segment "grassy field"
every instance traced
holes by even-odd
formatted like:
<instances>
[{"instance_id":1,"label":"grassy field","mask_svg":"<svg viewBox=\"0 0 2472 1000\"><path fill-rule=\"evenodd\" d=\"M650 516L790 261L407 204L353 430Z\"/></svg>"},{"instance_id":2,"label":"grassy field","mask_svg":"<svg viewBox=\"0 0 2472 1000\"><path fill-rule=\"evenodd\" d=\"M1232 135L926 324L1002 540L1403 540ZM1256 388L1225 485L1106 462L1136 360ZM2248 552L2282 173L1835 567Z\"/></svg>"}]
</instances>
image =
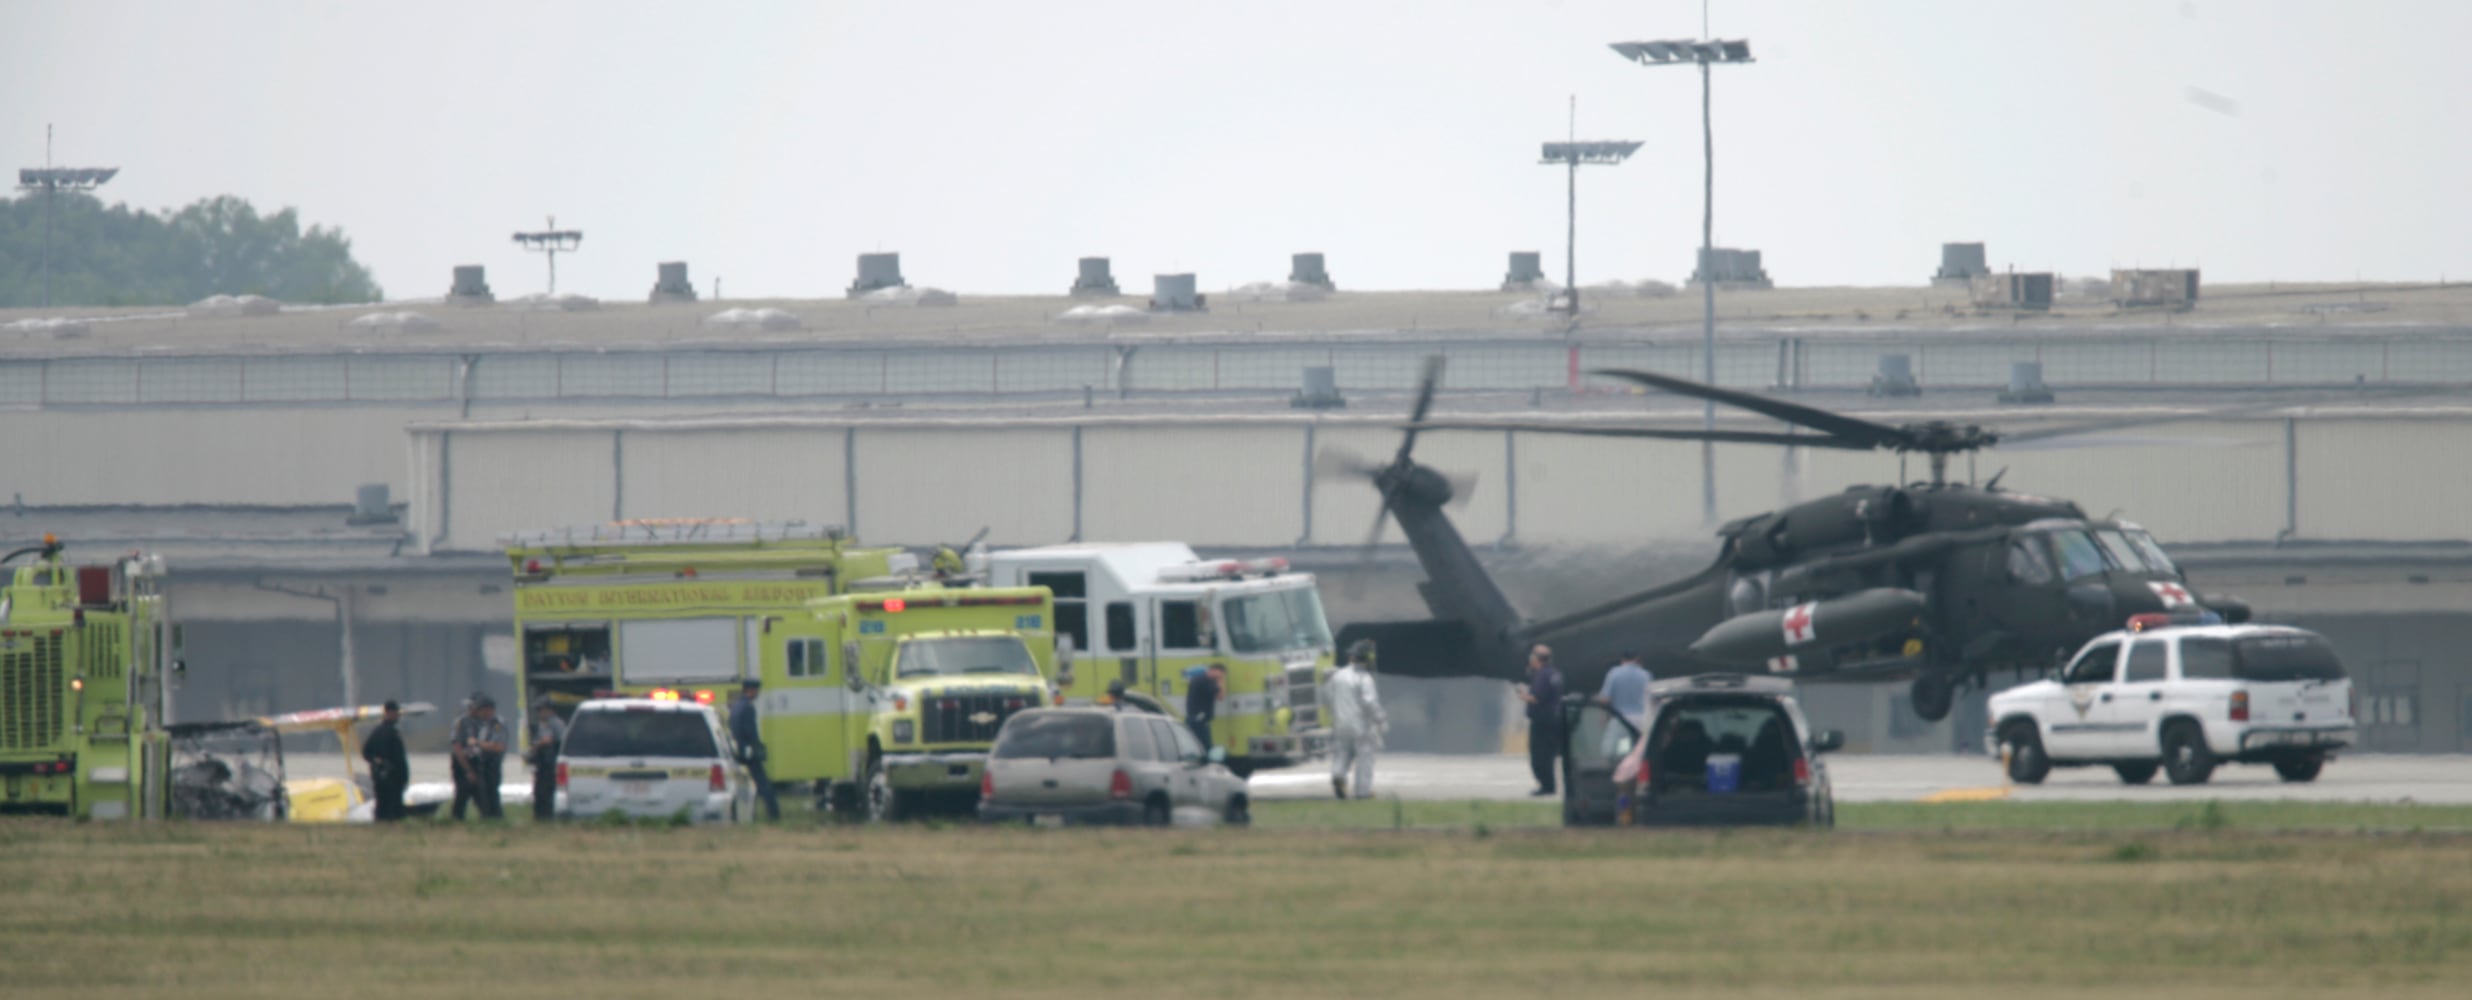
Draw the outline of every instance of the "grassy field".
<instances>
[{"instance_id":1,"label":"grassy field","mask_svg":"<svg viewBox=\"0 0 2472 1000\"><path fill-rule=\"evenodd\" d=\"M616 996L1295 996L1687 995L2033 997L2090 993L2242 997L2283 994L2460 997L2472 979L2472 836L2265 831L2235 809L2184 824L2161 813L2086 824L2141 828L2022 831L1957 820L1996 802L1909 823L1885 807L1862 825L1922 827L1851 835L1789 831L1692 834L1524 829L1529 803L1412 805L1401 825L1454 829L1275 829L1285 824L1389 826L1390 803L1263 807L1263 829L1224 832L863 829L808 825L760 829L91 827L27 821L0 825L0 993L9 996L511 995Z\"/></svg>"},{"instance_id":2,"label":"grassy field","mask_svg":"<svg viewBox=\"0 0 2472 1000\"><path fill-rule=\"evenodd\" d=\"M2472 832L2472 807L2297 801L2217 802L1996 802L1940 803L1840 803L1839 829L1888 831L2069 830L2098 831L2180 830L2213 831ZM1559 827L1560 807L1556 801L1394 801L1348 802L1312 800L1261 803L1254 807L1257 826L1267 829L1397 829L1471 832Z\"/></svg>"}]
</instances>

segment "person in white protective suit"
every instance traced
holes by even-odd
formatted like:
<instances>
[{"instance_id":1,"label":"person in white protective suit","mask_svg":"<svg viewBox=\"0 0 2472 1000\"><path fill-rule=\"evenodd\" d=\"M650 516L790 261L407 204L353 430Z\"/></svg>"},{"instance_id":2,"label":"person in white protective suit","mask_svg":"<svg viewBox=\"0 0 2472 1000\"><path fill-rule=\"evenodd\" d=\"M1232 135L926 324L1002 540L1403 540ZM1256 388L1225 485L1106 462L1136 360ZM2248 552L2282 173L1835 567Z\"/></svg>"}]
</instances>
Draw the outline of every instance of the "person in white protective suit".
<instances>
[{"instance_id":1,"label":"person in white protective suit","mask_svg":"<svg viewBox=\"0 0 2472 1000\"><path fill-rule=\"evenodd\" d=\"M1336 798L1372 798L1375 757L1388 725L1387 716L1381 704L1373 672L1375 667L1375 646L1370 640L1360 640L1349 648L1348 662L1326 680L1323 702L1330 710L1332 723L1332 785Z\"/></svg>"}]
</instances>

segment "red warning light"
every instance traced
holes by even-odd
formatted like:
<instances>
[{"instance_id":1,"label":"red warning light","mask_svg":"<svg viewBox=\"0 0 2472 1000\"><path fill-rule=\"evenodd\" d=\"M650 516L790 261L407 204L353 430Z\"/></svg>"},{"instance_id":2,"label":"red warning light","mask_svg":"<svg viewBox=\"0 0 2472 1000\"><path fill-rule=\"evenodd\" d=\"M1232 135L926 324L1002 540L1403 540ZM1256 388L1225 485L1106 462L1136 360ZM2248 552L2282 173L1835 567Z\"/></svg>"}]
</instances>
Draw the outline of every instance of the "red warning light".
<instances>
[{"instance_id":1,"label":"red warning light","mask_svg":"<svg viewBox=\"0 0 2472 1000\"><path fill-rule=\"evenodd\" d=\"M531 559L526 561L525 568L527 573L536 574L541 572L541 565L538 559Z\"/></svg>"},{"instance_id":2,"label":"red warning light","mask_svg":"<svg viewBox=\"0 0 2472 1000\"><path fill-rule=\"evenodd\" d=\"M711 705L714 701L714 694L711 690L705 689L695 691L694 699L698 704L705 705Z\"/></svg>"},{"instance_id":3,"label":"red warning light","mask_svg":"<svg viewBox=\"0 0 2472 1000\"><path fill-rule=\"evenodd\" d=\"M883 601L883 609L888 613L898 613L906 610L906 600L898 598L891 598Z\"/></svg>"}]
</instances>

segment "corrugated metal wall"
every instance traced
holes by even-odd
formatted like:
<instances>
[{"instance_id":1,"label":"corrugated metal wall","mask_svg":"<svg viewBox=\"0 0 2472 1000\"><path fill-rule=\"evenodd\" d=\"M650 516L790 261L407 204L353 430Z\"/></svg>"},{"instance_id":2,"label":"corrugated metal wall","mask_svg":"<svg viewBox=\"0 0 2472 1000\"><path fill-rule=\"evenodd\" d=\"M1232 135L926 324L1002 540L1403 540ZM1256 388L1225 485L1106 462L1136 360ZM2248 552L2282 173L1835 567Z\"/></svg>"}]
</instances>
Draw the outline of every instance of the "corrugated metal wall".
<instances>
[{"instance_id":1,"label":"corrugated metal wall","mask_svg":"<svg viewBox=\"0 0 2472 1000\"><path fill-rule=\"evenodd\" d=\"M496 426L453 430L444 465L451 510L435 511L436 431L414 436L414 522L435 535L442 512L448 523L441 549L487 549L506 531L595 523L611 518L714 516L845 524L852 504L844 483L857 483L855 533L868 540L911 544L962 539L986 525L997 544L1171 538L1213 546L1351 545L1372 522L1376 495L1363 478L1321 469L1306 494L1308 444L1378 463L1396 449L1396 432L1375 428L1246 422L1089 425L1073 426L1015 427L991 420L982 426L629 427L617 431ZM1973 470L2023 492L2075 499L2094 517L2118 512L2177 542L2268 540L2296 525L2301 538L2357 540L2472 539L2472 467L2451 459L2472 449L2472 417L2453 419L2299 419L2295 465L2287 465L2284 419L2189 424L2069 450L1991 452ZM1700 516L1699 445L1532 434L1431 433L1419 442L1418 459L1443 471L1477 476L1471 501L1452 515L1469 540L1577 544L1707 538ZM1720 446L1719 509L1731 519L1862 483L1895 481L1899 459L1885 454ZM1904 468L1909 481L1928 475L1919 458Z\"/></svg>"}]
</instances>

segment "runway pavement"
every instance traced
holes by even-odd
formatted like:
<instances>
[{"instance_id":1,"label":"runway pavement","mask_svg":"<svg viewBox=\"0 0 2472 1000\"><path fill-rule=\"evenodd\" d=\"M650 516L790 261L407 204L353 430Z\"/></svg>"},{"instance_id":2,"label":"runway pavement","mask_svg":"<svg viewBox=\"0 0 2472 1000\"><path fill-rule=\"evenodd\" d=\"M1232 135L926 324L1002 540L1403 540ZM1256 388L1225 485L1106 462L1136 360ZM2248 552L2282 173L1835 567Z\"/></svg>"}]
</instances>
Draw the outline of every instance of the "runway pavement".
<instances>
[{"instance_id":1,"label":"runway pavement","mask_svg":"<svg viewBox=\"0 0 2472 1000\"><path fill-rule=\"evenodd\" d=\"M2266 766L2225 765L2203 786L2172 786L2158 776L2149 786L2125 786L2109 768L2056 769L2043 785L2014 787L2009 796L2013 801L2081 801L2288 800L2472 804L2472 756L2357 755L2332 761L2315 783L2285 784ZM1840 802L1920 801L1936 793L2003 786L1997 764L1984 757L1949 755L1838 755L1826 759L1835 793ZM1385 754L1378 759L1375 782L1377 796L1410 799L1521 799L1534 787L1525 757L1506 755ZM1331 794L1326 763L1254 774L1253 793L1261 800L1320 798Z\"/></svg>"},{"instance_id":2,"label":"runway pavement","mask_svg":"<svg viewBox=\"0 0 2472 1000\"><path fill-rule=\"evenodd\" d=\"M2205 786L2172 786L2158 776L2149 786L2125 786L2109 768L2057 769L2041 786L2017 786L2008 794L2013 801L2093 801L2280 800L2450 804L2472 804L2472 755L2353 755L2332 761L2314 783L2285 784L2266 766L2224 765ZM1984 757L1952 755L1846 755L1826 758L1835 793L1841 802L1919 801L1937 793L2003 786L1997 765ZM1375 783L1377 796L1424 800L1525 799L1533 786L1525 756L1389 753L1378 758ZM1258 773L1251 778L1254 795L1262 801L1328 797L1328 763L1318 763ZM293 777L342 776L342 757L333 753L291 754L287 766ZM447 757L441 754L413 754L414 781L449 781ZM506 769L507 782L529 782L529 770L511 760Z\"/></svg>"}]
</instances>

